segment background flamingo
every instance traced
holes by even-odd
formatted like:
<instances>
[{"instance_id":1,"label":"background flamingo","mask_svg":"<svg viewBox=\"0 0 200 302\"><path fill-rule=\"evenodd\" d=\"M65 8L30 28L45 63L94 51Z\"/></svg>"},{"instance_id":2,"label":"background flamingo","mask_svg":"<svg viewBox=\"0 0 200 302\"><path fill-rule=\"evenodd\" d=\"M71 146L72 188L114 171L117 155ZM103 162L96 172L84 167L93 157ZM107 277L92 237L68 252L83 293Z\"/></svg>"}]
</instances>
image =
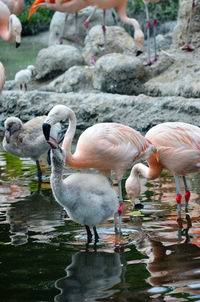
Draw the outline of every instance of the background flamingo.
<instances>
[{"instance_id":1,"label":"background flamingo","mask_svg":"<svg viewBox=\"0 0 200 302\"><path fill-rule=\"evenodd\" d=\"M19 47L21 42L21 34L22 28L21 23L17 16L14 14L10 14L10 12L7 6L1 1L0 2L0 36L4 41L9 42L14 42L16 39L16 47Z\"/></svg>"},{"instance_id":2,"label":"background flamingo","mask_svg":"<svg viewBox=\"0 0 200 302\"><path fill-rule=\"evenodd\" d=\"M24 9L25 4L24 1L25 0L0 0L3 2L7 5L9 9L11 14L19 15Z\"/></svg>"},{"instance_id":3,"label":"background flamingo","mask_svg":"<svg viewBox=\"0 0 200 302\"><path fill-rule=\"evenodd\" d=\"M110 8L116 8L120 17L121 21L134 27L134 37L138 47L138 50L137 55L138 55L142 52L143 52L144 39L144 35L137 20L132 18L128 18L126 14L126 10L127 2L129 0L100 0L102 1L96 0L49 0L51 1L45 0L36 0L31 7L30 11L29 12L29 18L33 12L35 12L37 8L41 7L45 7L63 12L70 13L74 13L88 6L92 6L97 7L105 11ZM103 25L103 32L105 32L105 25Z\"/></svg>"},{"instance_id":4,"label":"background flamingo","mask_svg":"<svg viewBox=\"0 0 200 302\"><path fill-rule=\"evenodd\" d=\"M148 4L152 1L150 0L142 0L145 6L146 17L146 21L147 37L147 56L148 56L146 65L150 65L157 60L158 57L157 52L156 35L157 18L156 17L156 5L155 5L154 10L153 26L153 30L154 48L154 56L152 60L151 58L150 41L150 32L151 24L149 15ZM157 3L161 1L159 0L152 0L155 4Z\"/></svg>"},{"instance_id":5,"label":"background flamingo","mask_svg":"<svg viewBox=\"0 0 200 302\"><path fill-rule=\"evenodd\" d=\"M0 61L0 94L4 86L6 79L6 72L4 67L2 63Z\"/></svg>"},{"instance_id":6,"label":"background flamingo","mask_svg":"<svg viewBox=\"0 0 200 302\"><path fill-rule=\"evenodd\" d=\"M174 176L176 185L177 194L176 198L178 210L178 214L180 217L181 209L181 195L178 176L183 176L185 191L185 199L186 203L185 207L186 213L188 210L188 204L190 196L190 192L187 185L185 176L190 173L200 171L200 128L193 125L181 122L167 122L155 126L148 131L145 136L156 148L158 152L158 159L156 159L153 153L147 160L149 167L146 166L140 163L136 165L132 168L131 173L125 184L127 192L131 197L133 201L140 193L140 189L139 172L147 179L154 179L159 176L164 168L172 172Z\"/></svg>"},{"instance_id":7,"label":"background flamingo","mask_svg":"<svg viewBox=\"0 0 200 302\"><path fill-rule=\"evenodd\" d=\"M69 126L64 138L62 146L66 153L66 164L72 167L83 168L96 168L103 174L107 176L111 176L111 171L115 172L118 182L119 187L120 203L119 211L120 219L120 226L121 224L122 203L123 203L121 184L121 180L126 169L138 162L149 157L155 150L152 144L147 141L140 133L129 127L121 124L113 123L102 123L96 124L86 129L79 138L77 143L75 152L72 155L71 150L72 141L76 130L76 117L73 111L65 105L56 105L50 111L43 125L43 132L48 142L49 138L49 133L51 126L60 121L69 120Z\"/></svg>"},{"instance_id":8,"label":"background flamingo","mask_svg":"<svg viewBox=\"0 0 200 302\"><path fill-rule=\"evenodd\" d=\"M98 242L99 238L96 228L97 225L106 220L117 212L118 201L116 191L114 190L106 177L100 174L74 173L63 180L63 167L65 163L65 154L64 149L60 148L56 140L52 140L48 141L52 149L51 154L51 175L50 180L53 194L57 202L65 209L72 220L85 226L87 231L88 243L90 243L92 238L92 234L89 227L93 227L95 238L95 243ZM115 230L116 228L116 218L115 220Z\"/></svg>"}]
</instances>

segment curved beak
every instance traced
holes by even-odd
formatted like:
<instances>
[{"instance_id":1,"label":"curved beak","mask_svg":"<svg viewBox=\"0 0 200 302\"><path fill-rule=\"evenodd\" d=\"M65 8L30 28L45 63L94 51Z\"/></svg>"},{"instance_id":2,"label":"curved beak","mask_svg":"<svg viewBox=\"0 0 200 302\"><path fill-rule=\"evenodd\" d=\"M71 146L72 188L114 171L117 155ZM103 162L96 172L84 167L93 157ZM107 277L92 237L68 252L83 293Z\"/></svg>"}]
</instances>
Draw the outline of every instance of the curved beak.
<instances>
[{"instance_id":1,"label":"curved beak","mask_svg":"<svg viewBox=\"0 0 200 302\"><path fill-rule=\"evenodd\" d=\"M47 123L43 123L42 127L43 131L43 133L47 141L49 141L51 126L51 125Z\"/></svg>"},{"instance_id":2,"label":"curved beak","mask_svg":"<svg viewBox=\"0 0 200 302\"><path fill-rule=\"evenodd\" d=\"M57 141L56 142L56 138L55 140L54 138L50 136L51 142L49 139L47 142L50 146L52 149L59 149L59 145Z\"/></svg>"},{"instance_id":3,"label":"curved beak","mask_svg":"<svg viewBox=\"0 0 200 302\"><path fill-rule=\"evenodd\" d=\"M19 47L21 43L16 42L16 48L18 48Z\"/></svg>"}]
</instances>

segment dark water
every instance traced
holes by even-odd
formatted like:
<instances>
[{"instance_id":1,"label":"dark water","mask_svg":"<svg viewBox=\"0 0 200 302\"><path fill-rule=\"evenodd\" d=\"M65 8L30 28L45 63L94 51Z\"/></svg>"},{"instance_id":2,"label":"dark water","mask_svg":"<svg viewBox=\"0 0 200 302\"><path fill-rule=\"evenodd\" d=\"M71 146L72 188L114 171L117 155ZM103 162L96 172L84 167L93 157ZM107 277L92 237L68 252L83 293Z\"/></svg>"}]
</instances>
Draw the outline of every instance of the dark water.
<instances>
[{"instance_id":1,"label":"dark water","mask_svg":"<svg viewBox=\"0 0 200 302\"><path fill-rule=\"evenodd\" d=\"M124 302L141 301L200 301L200 227L199 210L200 176L196 174L189 177L189 185L192 191L189 209L192 226L190 226L190 221L185 219L184 208L183 212L183 231L178 231L175 196L175 188L173 178L166 174L162 175L162 189L159 180L149 183L144 183L142 197L144 208L141 212L133 212L130 202L125 202L125 209L123 219L123 235L121 239L114 234L112 220L98 227L100 239L95 251L93 243L86 252L86 234L85 229L68 219L62 209L53 199L49 183L50 170L46 163L45 157L42 158L42 169L45 176L40 192L38 192L35 163L29 160L22 160L0 150L0 295L0 302L38 302L55 301L59 302L108 301ZM72 171L66 170L66 174Z\"/></svg>"}]
</instances>

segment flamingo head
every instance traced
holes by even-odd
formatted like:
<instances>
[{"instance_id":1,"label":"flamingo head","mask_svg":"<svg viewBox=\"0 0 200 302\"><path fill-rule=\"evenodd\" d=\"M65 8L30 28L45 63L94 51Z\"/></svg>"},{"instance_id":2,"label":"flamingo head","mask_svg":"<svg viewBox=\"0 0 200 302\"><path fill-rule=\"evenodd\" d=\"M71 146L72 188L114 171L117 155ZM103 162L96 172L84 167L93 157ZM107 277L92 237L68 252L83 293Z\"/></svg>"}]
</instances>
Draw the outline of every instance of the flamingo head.
<instances>
[{"instance_id":1,"label":"flamingo head","mask_svg":"<svg viewBox=\"0 0 200 302\"><path fill-rule=\"evenodd\" d=\"M10 141L11 136L17 131L21 129L22 125L22 123L20 119L16 117L10 117L8 118L7 118L4 124L5 130L5 138L7 143L11 142Z\"/></svg>"}]
</instances>

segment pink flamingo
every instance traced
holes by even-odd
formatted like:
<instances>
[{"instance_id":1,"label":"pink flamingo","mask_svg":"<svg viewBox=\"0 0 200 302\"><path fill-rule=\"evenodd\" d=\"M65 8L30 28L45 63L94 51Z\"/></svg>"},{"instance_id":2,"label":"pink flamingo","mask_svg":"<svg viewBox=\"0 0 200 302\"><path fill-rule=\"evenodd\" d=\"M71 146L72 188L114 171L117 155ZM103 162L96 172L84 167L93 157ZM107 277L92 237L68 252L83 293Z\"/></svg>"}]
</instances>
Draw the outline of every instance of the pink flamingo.
<instances>
[{"instance_id":1,"label":"pink flamingo","mask_svg":"<svg viewBox=\"0 0 200 302\"><path fill-rule=\"evenodd\" d=\"M114 123L102 123L96 124L86 129L81 135L77 143L75 152L72 155L71 150L72 141L76 130L76 117L73 111L65 105L56 105L50 111L43 125L43 131L46 139L49 141L49 133L51 126L58 122L68 119L69 121L69 126L64 138L62 146L66 153L66 164L72 167L81 168L93 168L97 169L106 176L110 176L112 171L114 171L118 181L120 200L120 205L118 211L120 219L120 226L121 224L122 204L123 202L121 186L121 180L126 169L138 162L149 157L155 150L154 146L150 143L137 131L125 125Z\"/></svg>"},{"instance_id":2,"label":"pink flamingo","mask_svg":"<svg viewBox=\"0 0 200 302\"><path fill-rule=\"evenodd\" d=\"M146 65L150 65L154 62L157 61L158 57L157 53L156 36L156 28L157 24L156 11L156 4L154 10L153 26L153 30L154 48L154 57L155 58L151 59L150 48L150 31L151 25L148 8L148 4L149 4L151 0L143 0L144 6L145 4L146 19L147 37L147 56L148 58L146 63L144 64ZM155 4L161 1L159 0L152 0Z\"/></svg>"},{"instance_id":3,"label":"pink flamingo","mask_svg":"<svg viewBox=\"0 0 200 302\"><path fill-rule=\"evenodd\" d=\"M25 4L24 1L25 0L0 0L3 2L7 5L9 9L11 14L19 15L24 9Z\"/></svg>"},{"instance_id":4,"label":"pink flamingo","mask_svg":"<svg viewBox=\"0 0 200 302\"><path fill-rule=\"evenodd\" d=\"M92 6L97 7L101 9L105 12L107 9L112 8L116 8L120 17L121 21L134 27L134 37L138 47L138 50L136 55L138 55L143 52L144 39L144 35L137 20L132 18L128 18L126 14L126 10L127 2L129 0L100 0L102 1L96 0L36 0L33 4L30 10L29 14L29 18L32 13L36 11L37 8L42 7L46 7L51 9L60 11L68 13L75 13L84 8L88 6ZM104 24L103 27L103 31L105 34L106 29ZM87 28L88 25L86 21L85 27Z\"/></svg>"},{"instance_id":5,"label":"pink flamingo","mask_svg":"<svg viewBox=\"0 0 200 302\"><path fill-rule=\"evenodd\" d=\"M21 42L21 34L22 28L21 23L17 16L14 14L10 14L10 12L7 6L1 1L0 2L0 36L4 41L12 43L15 39L16 41L16 47L19 47Z\"/></svg>"},{"instance_id":6,"label":"pink flamingo","mask_svg":"<svg viewBox=\"0 0 200 302\"><path fill-rule=\"evenodd\" d=\"M125 184L126 190L133 202L140 193L140 188L139 173L149 180L157 178L161 173L163 169L167 169L173 173L176 185L177 194L176 199L177 203L178 215L180 218L181 208L181 201L182 197L179 184L178 176L183 176L185 191L185 200L186 202L185 207L186 213L188 210L188 204L190 197L190 192L188 188L185 176L194 172L200 171L200 128L193 125L181 122L166 122L153 127L146 133L145 138L149 140L156 148L158 153L158 158L156 158L153 153L147 160L149 167L146 166L140 163L135 165L132 169L130 175Z\"/></svg>"},{"instance_id":7,"label":"pink flamingo","mask_svg":"<svg viewBox=\"0 0 200 302\"><path fill-rule=\"evenodd\" d=\"M4 67L2 63L0 61L0 94L4 86L6 79L6 72Z\"/></svg>"}]
</instances>

